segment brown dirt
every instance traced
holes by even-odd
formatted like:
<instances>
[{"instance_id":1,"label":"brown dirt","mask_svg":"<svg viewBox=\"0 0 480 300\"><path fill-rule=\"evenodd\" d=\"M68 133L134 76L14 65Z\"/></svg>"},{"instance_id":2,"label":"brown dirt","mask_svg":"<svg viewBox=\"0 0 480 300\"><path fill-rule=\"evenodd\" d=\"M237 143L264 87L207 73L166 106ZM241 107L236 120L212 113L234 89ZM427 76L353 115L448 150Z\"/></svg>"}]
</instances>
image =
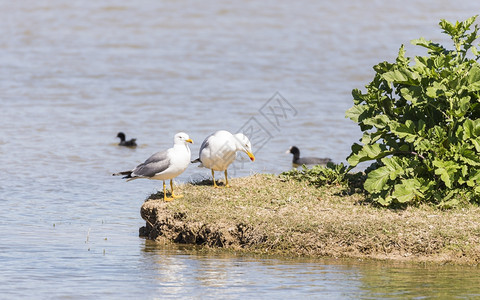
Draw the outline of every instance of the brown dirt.
<instances>
[{"instance_id":1,"label":"brown dirt","mask_svg":"<svg viewBox=\"0 0 480 300\"><path fill-rule=\"evenodd\" d=\"M150 239L165 243L179 243L201 245L212 248L222 248L264 254L317 257L321 256L382 259L419 262L466 264L478 264L480 260L480 235L479 208L475 206L445 211L430 207L412 207L402 210L394 210L374 207L364 203L362 195L343 195L339 187L326 187L316 188L301 182L283 180L273 175L256 175L250 177L234 179L230 182L231 188L212 188L209 182L181 185L176 190L183 190L185 197L171 202L164 202L162 193L153 194L146 200L141 209L142 218L146 221L146 226L140 229L140 234Z\"/></svg>"}]
</instances>

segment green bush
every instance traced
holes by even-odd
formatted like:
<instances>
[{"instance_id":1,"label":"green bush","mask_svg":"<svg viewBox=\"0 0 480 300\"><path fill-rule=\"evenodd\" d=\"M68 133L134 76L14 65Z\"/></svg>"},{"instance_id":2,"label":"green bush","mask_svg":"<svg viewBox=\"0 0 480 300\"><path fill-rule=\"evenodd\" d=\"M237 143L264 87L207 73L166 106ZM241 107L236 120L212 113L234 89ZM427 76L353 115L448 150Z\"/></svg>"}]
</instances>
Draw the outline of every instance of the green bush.
<instances>
[{"instance_id":1,"label":"green bush","mask_svg":"<svg viewBox=\"0 0 480 300\"><path fill-rule=\"evenodd\" d=\"M480 196L480 66L478 62L480 55L473 43L478 37L478 26L473 24L477 15L463 22L450 23L442 19L439 24L444 33L450 36L454 49L450 50L439 44L423 39L412 40L412 44L428 49L428 56L416 56L413 60L405 55L405 48L401 46L395 63L383 62L373 66L376 73L372 81L367 85L365 94L356 88L352 91L354 106L346 112L346 117L358 123L363 133L360 143L352 145L352 152L346 161L353 167L362 162L373 161L366 170L367 176L364 187L374 201L382 205L432 203L445 207L450 207L464 201L479 202Z\"/></svg>"}]
</instances>

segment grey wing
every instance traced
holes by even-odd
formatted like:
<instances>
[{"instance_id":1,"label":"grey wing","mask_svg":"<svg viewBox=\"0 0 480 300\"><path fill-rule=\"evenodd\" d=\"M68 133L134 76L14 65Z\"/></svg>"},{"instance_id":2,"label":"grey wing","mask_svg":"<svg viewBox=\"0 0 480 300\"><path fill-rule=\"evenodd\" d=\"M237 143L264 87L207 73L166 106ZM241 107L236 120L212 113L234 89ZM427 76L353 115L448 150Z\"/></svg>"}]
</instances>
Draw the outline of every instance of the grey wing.
<instances>
[{"instance_id":1,"label":"grey wing","mask_svg":"<svg viewBox=\"0 0 480 300\"><path fill-rule=\"evenodd\" d=\"M199 157L196 159L191 161L191 163L201 163L201 154L203 150L209 146L209 138L214 134L211 134L205 138L200 147L199 153Z\"/></svg>"},{"instance_id":2,"label":"grey wing","mask_svg":"<svg viewBox=\"0 0 480 300\"><path fill-rule=\"evenodd\" d=\"M132 176L137 176L152 177L156 174L160 173L166 170L170 165L170 160L167 154L167 151L164 151L156 153L149 158L143 163L137 166L132 172Z\"/></svg>"},{"instance_id":3,"label":"grey wing","mask_svg":"<svg viewBox=\"0 0 480 300\"><path fill-rule=\"evenodd\" d=\"M169 159L168 158L168 150L163 150L165 151L158 152L149 157L142 165L144 164L148 164L148 163L161 161Z\"/></svg>"},{"instance_id":4,"label":"grey wing","mask_svg":"<svg viewBox=\"0 0 480 300\"><path fill-rule=\"evenodd\" d=\"M215 134L210 134L210 135L206 137L204 141L202 142L199 152L199 157L201 157L201 153L203 149L207 148L209 145L209 139Z\"/></svg>"}]
</instances>

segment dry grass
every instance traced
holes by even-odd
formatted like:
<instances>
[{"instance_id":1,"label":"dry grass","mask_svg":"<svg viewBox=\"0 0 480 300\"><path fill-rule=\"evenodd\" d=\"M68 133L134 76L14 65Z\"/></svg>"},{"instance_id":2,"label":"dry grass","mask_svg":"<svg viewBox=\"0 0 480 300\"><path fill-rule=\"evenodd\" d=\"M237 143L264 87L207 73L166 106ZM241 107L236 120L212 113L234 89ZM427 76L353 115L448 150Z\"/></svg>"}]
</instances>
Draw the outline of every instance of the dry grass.
<instances>
[{"instance_id":1,"label":"dry grass","mask_svg":"<svg viewBox=\"0 0 480 300\"><path fill-rule=\"evenodd\" d=\"M260 253L300 256L321 256L389 259L424 262L475 264L480 263L480 224L478 219L480 208L474 206L455 210L443 211L430 207L408 208L404 210L391 210L362 204L362 195L342 196L338 187L316 188L297 181L284 181L273 175L256 175L231 180L231 188L212 188L209 182L181 185L176 190L184 192L184 197L167 203L163 202L161 193L151 196L142 207L142 216L148 223L142 234L158 241L194 244Z\"/></svg>"}]
</instances>

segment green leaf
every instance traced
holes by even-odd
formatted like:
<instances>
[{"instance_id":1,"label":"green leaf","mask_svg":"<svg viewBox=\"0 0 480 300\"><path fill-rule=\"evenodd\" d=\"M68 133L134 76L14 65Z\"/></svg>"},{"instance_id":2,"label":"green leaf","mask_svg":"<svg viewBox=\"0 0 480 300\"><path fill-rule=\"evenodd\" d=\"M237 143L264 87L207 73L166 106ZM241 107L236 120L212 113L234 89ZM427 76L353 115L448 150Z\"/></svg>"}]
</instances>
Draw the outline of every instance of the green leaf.
<instances>
[{"instance_id":1,"label":"green leaf","mask_svg":"<svg viewBox=\"0 0 480 300\"><path fill-rule=\"evenodd\" d=\"M408 120L403 124L396 122L392 122L390 126L392 133L396 134L399 138L404 138L406 142L411 143L413 143L418 137L415 131L415 126L413 122L414 121Z\"/></svg>"},{"instance_id":2,"label":"green leaf","mask_svg":"<svg viewBox=\"0 0 480 300\"><path fill-rule=\"evenodd\" d=\"M445 183L446 187L451 188L452 188L452 182L454 179L456 170L460 168L455 162L451 161L444 161L434 160L432 164L436 167L435 172L436 175L440 175L441 180Z\"/></svg>"},{"instance_id":3,"label":"green leaf","mask_svg":"<svg viewBox=\"0 0 480 300\"><path fill-rule=\"evenodd\" d=\"M397 201L401 203L405 203L410 202L417 196L423 197L423 195L419 190L421 186L418 180L414 179L405 179L407 180L403 180L400 184L396 184L393 191L392 195Z\"/></svg>"},{"instance_id":4,"label":"green leaf","mask_svg":"<svg viewBox=\"0 0 480 300\"><path fill-rule=\"evenodd\" d=\"M477 137L479 137L480 135L480 119L477 119L473 121L473 123L474 127L472 136Z\"/></svg>"},{"instance_id":5,"label":"green leaf","mask_svg":"<svg viewBox=\"0 0 480 300\"><path fill-rule=\"evenodd\" d=\"M431 98L437 98L445 95L445 91L447 90L447 87L443 84L435 82L432 84L434 85L427 88L426 95Z\"/></svg>"},{"instance_id":6,"label":"green leaf","mask_svg":"<svg viewBox=\"0 0 480 300\"><path fill-rule=\"evenodd\" d=\"M479 54L479 53L478 49L474 46L472 46L471 50L473 55L478 56Z\"/></svg>"},{"instance_id":7,"label":"green leaf","mask_svg":"<svg viewBox=\"0 0 480 300\"><path fill-rule=\"evenodd\" d=\"M391 197L383 197L380 196L376 197L377 204L378 203L383 206L387 206L391 204Z\"/></svg>"},{"instance_id":8,"label":"green leaf","mask_svg":"<svg viewBox=\"0 0 480 300\"><path fill-rule=\"evenodd\" d=\"M406 52L403 44L402 44L399 50L398 55L396 61L397 64L405 66L408 65L409 61L409 58L405 57L405 54Z\"/></svg>"},{"instance_id":9,"label":"green leaf","mask_svg":"<svg viewBox=\"0 0 480 300\"><path fill-rule=\"evenodd\" d=\"M457 118L462 117L467 113L470 108L470 96L466 96L456 101L457 108L455 110L455 115Z\"/></svg>"},{"instance_id":10,"label":"green leaf","mask_svg":"<svg viewBox=\"0 0 480 300\"><path fill-rule=\"evenodd\" d=\"M474 125L472 120L468 119L464 122L463 126L464 134L465 138L472 138L473 136L473 131Z\"/></svg>"},{"instance_id":11,"label":"green leaf","mask_svg":"<svg viewBox=\"0 0 480 300\"><path fill-rule=\"evenodd\" d=\"M466 149L467 150L463 150L460 154L460 160L472 166L480 166L480 159L479 157L474 151Z\"/></svg>"},{"instance_id":12,"label":"green leaf","mask_svg":"<svg viewBox=\"0 0 480 300\"><path fill-rule=\"evenodd\" d=\"M385 165L385 166L389 171L390 172L389 177L391 180L394 180L405 173L405 166L402 161L399 157L394 156L392 157L386 157L381 160Z\"/></svg>"},{"instance_id":13,"label":"green leaf","mask_svg":"<svg viewBox=\"0 0 480 300\"><path fill-rule=\"evenodd\" d=\"M372 145L365 145L359 149L357 144L352 145L352 153L347 159L348 163L352 166L356 166L358 163L366 161L379 159L385 156L390 154L391 152L386 151L386 145L376 143ZM355 145L355 150L354 148Z\"/></svg>"},{"instance_id":14,"label":"green leaf","mask_svg":"<svg viewBox=\"0 0 480 300\"><path fill-rule=\"evenodd\" d=\"M440 169L436 169L435 172L436 175L440 175L441 180L444 182L447 188L451 188L452 187L452 183L449 175L447 171L443 168L438 168Z\"/></svg>"},{"instance_id":15,"label":"green leaf","mask_svg":"<svg viewBox=\"0 0 480 300\"><path fill-rule=\"evenodd\" d=\"M476 153L480 153L480 137L478 137L474 139L471 139L472 144L474 145L475 149L478 152Z\"/></svg>"},{"instance_id":16,"label":"green leaf","mask_svg":"<svg viewBox=\"0 0 480 300\"><path fill-rule=\"evenodd\" d=\"M389 117L385 115L377 115L377 116L365 120L364 123L364 124L373 126L379 129L383 129L387 126L388 126L391 121Z\"/></svg>"},{"instance_id":17,"label":"green leaf","mask_svg":"<svg viewBox=\"0 0 480 300\"><path fill-rule=\"evenodd\" d=\"M390 172L387 167L384 166L370 172L364 184L364 188L370 193L373 193L378 192L386 188L386 184L390 177Z\"/></svg>"},{"instance_id":18,"label":"green leaf","mask_svg":"<svg viewBox=\"0 0 480 300\"><path fill-rule=\"evenodd\" d=\"M478 185L480 182L480 171L476 171L476 172L470 175L467 182L466 182L469 187L471 187L478 186Z\"/></svg>"},{"instance_id":19,"label":"green leaf","mask_svg":"<svg viewBox=\"0 0 480 300\"><path fill-rule=\"evenodd\" d=\"M435 68L442 68L445 64L446 60L444 56L436 56L433 60Z\"/></svg>"},{"instance_id":20,"label":"green leaf","mask_svg":"<svg viewBox=\"0 0 480 300\"><path fill-rule=\"evenodd\" d=\"M423 100L422 97L422 88L418 86L408 86L401 89L400 90L401 95L405 100L409 101L414 105L418 104L416 103Z\"/></svg>"},{"instance_id":21,"label":"green leaf","mask_svg":"<svg viewBox=\"0 0 480 300\"><path fill-rule=\"evenodd\" d=\"M410 84L415 84L419 78L419 74L415 72L413 72L407 69L399 69L391 71L382 74L382 78L389 82L399 83Z\"/></svg>"},{"instance_id":22,"label":"green leaf","mask_svg":"<svg viewBox=\"0 0 480 300\"><path fill-rule=\"evenodd\" d=\"M411 40L411 44L424 47L430 50L431 52L436 53L441 53L446 52L446 50L443 46L436 44L431 41L428 41L423 38L421 38L417 39Z\"/></svg>"},{"instance_id":23,"label":"green leaf","mask_svg":"<svg viewBox=\"0 0 480 300\"><path fill-rule=\"evenodd\" d=\"M480 91L480 66L476 64L469 70L467 77L467 82L468 84L467 88L469 92L473 92Z\"/></svg>"},{"instance_id":24,"label":"green leaf","mask_svg":"<svg viewBox=\"0 0 480 300\"><path fill-rule=\"evenodd\" d=\"M352 91L352 95L354 100L354 104L359 104L365 101L365 97L359 89L353 89Z\"/></svg>"},{"instance_id":25,"label":"green leaf","mask_svg":"<svg viewBox=\"0 0 480 300\"><path fill-rule=\"evenodd\" d=\"M373 144L377 142L385 133L382 131L378 131L376 132L371 132L373 133L368 132L364 132L361 141L363 144Z\"/></svg>"},{"instance_id":26,"label":"green leaf","mask_svg":"<svg viewBox=\"0 0 480 300\"><path fill-rule=\"evenodd\" d=\"M365 119L366 115L366 113L369 109L369 106L365 105L354 105L354 106L347 110L345 114L345 117L350 119L355 122L361 122Z\"/></svg>"},{"instance_id":27,"label":"green leaf","mask_svg":"<svg viewBox=\"0 0 480 300\"><path fill-rule=\"evenodd\" d=\"M386 147L384 145L376 143L377 144L369 145L365 145L363 148L363 152L371 159L377 159L382 157L386 155L386 154L382 153L386 150Z\"/></svg>"}]
</instances>

